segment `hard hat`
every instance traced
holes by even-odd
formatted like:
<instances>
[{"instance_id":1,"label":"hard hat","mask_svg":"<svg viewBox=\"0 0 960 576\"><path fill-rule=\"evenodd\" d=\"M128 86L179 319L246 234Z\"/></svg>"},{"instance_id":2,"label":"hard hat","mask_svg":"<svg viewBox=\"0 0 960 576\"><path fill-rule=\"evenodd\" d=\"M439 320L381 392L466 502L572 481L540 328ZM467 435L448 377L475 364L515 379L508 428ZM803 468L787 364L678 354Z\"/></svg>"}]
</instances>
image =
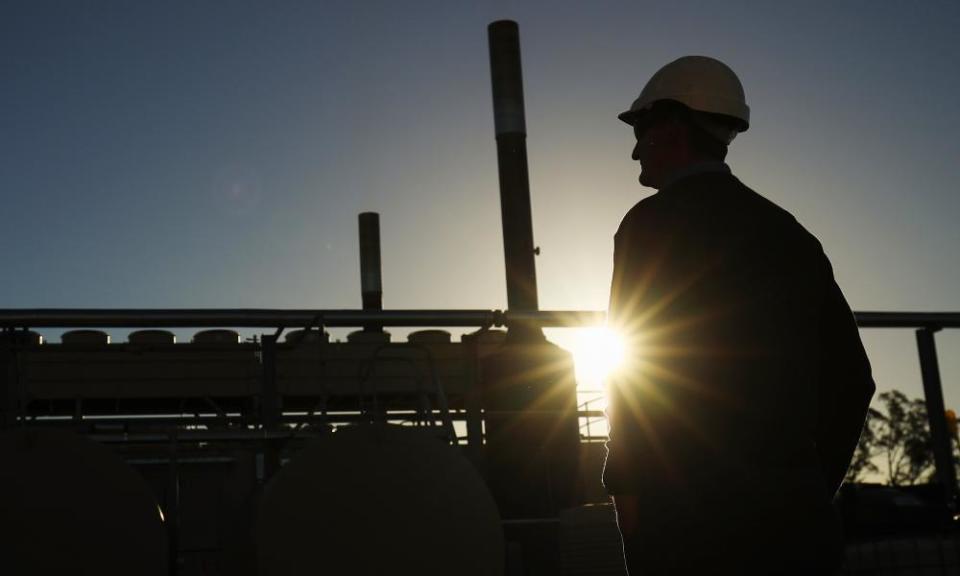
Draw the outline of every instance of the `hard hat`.
<instances>
[{"instance_id":1,"label":"hard hat","mask_svg":"<svg viewBox=\"0 0 960 576\"><path fill-rule=\"evenodd\" d=\"M629 109L617 117L633 127L656 102L668 100L678 102L697 112L725 117L731 120L732 130L729 140L738 132L746 131L749 126L749 108L746 103L742 84L732 69L718 60L703 56L684 56L665 65L653 75Z\"/></svg>"}]
</instances>

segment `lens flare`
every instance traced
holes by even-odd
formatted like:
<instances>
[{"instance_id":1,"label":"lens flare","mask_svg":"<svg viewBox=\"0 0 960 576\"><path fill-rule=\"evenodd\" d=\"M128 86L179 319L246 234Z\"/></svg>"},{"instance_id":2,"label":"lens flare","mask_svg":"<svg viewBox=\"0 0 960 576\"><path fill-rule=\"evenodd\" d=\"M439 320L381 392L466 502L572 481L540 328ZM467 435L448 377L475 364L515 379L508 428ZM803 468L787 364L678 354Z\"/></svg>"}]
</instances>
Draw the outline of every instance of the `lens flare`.
<instances>
[{"instance_id":1,"label":"lens flare","mask_svg":"<svg viewBox=\"0 0 960 576\"><path fill-rule=\"evenodd\" d=\"M623 338L613 329L604 327L578 329L571 346L575 364L577 382L579 388L602 388L607 378L623 365L625 356L625 344Z\"/></svg>"}]
</instances>

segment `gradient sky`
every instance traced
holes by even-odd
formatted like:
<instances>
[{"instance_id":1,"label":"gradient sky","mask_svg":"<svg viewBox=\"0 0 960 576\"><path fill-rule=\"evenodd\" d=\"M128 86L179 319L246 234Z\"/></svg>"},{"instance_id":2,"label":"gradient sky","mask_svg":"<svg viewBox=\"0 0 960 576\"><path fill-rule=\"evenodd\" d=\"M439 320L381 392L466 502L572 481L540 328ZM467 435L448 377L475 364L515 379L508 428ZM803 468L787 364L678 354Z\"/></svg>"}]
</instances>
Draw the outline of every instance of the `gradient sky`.
<instances>
[{"instance_id":1,"label":"gradient sky","mask_svg":"<svg viewBox=\"0 0 960 576\"><path fill-rule=\"evenodd\" d=\"M0 307L275 307L356 308L360 305L356 214L364 210L381 212L386 308L504 308L506 304L486 28L493 19L512 18L520 23L526 98L530 173L541 308L605 309L612 265L612 236L624 212L653 191L638 186L630 130L616 120L657 67L684 54L707 54L726 61L742 78L752 112L751 128L733 143L728 161L742 181L795 214L823 243L850 303L857 310L960 310L960 203L955 185L960 148L960 44L960 4L952 0L917 2L470 2L82 2L5 1L0 7L0 187L4 217L0 240L7 249ZM863 332L880 388L922 394L912 330L867 330ZM947 406L960 408L960 330L937 334Z\"/></svg>"}]
</instances>

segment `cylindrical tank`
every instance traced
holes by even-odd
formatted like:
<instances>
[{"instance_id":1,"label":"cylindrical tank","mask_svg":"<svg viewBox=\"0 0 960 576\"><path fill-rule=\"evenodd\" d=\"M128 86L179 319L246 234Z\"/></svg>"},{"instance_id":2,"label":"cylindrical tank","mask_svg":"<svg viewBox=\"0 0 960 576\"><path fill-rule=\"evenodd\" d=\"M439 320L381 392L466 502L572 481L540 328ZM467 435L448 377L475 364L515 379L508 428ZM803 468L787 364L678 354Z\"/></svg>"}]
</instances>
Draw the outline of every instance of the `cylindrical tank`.
<instances>
[{"instance_id":1,"label":"cylindrical tank","mask_svg":"<svg viewBox=\"0 0 960 576\"><path fill-rule=\"evenodd\" d=\"M0 433L0 518L4 527L0 545L5 574L32 574L163 575L168 574L165 530L159 507L144 480L115 454L105 447L63 430L37 429L17 429Z\"/></svg>"},{"instance_id":2,"label":"cylindrical tank","mask_svg":"<svg viewBox=\"0 0 960 576\"><path fill-rule=\"evenodd\" d=\"M485 356L499 349L505 342L508 333L504 330L494 329L484 329L470 334L477 338L480 349L480 355Z\"/></svg>"},{"instance_id":3,"label":"cylindrical tank","mask_svg":"<svg viewBox=\"0 0 960 576\"><path fill-rule=\"evenodd\" d=\"M351 332L347 335L347 341L350 343L379 344L389 343L391 339L390 332L383 332L359 330Z\"/></svg>"},{"instance_id":4,"label":"cylindrical tank","mask_svg":"<svg viewBox=\"0 0 960 576\"><path fill-rule=\"evenodd\" d=\"M260 573L294 576L323 573L362 575L396 574L493 576L503 574L504 556L502 530L495 503L472 465L453 447L443 443L422 429L384 425L349 426L313 441L276 474L265 489L258 518L258 546Z\"/></svg>"},{"instance_id":5,"label":"cylindrical tank","mask_svg":"<svg viewBox=\"0 0 960 576\"><path fill-rule=\"evenodd\" d=\"M38 346L43 344L44 340L43 336L39 333L34 331L23 331L15 333L22 338L22 342L27 345L32 346Z\"/></svg>"},{"instance_id":6,"label":"cylindrical tank","mask_svg":"<svg viewBox=\"0 0 960 576\"><path fill-rule=\"evenodd\" d=\"M174 344L176 340L175 336L172 332L164 330L139 330L132 332L128 335L128 342L131 344L143 345L152 344Z\"/></svg>"},{"instance_id":7,"label":"cylindrical tank","mask_svg":"<svg viewBox=\"0 0 960 576\"><path fill-rule=\"evenodd\" d=\"M549 526L527 523L523 520L556 517L561 510L581 503L583 490L579 472L580 443L574 368L571 356L564 350L545 340L528 342L508 338L498 352L482 358L480 367L482 404L484 410L485 442L483 449L487 482L504 518L518 521L505 526L505 538L510 545L522 549L524 565L531 574L559 574L560 569L555 530Z\"/></svg>"},{"instance_id":8,"label":"cylindrical tank","mask_svg":"<svg viewBox=\"0 0 960 576\"><path fill-rule=\"evenodd\" d=\"M83 329L79 330L72 330L65 332L61 335L61 342L65 345L106 345L110 343L110 336L105 332L98 330L90 330Z\"/></svg>"},{"instance_id":9,"label":"cylindrical tank","mask_svg":"<svg viewBox=\"0 0 960 576\"><path fill-rule=\"evenodd\" d=\"M508 339L498 352L484 357L481 362L482 403L485 421L485 449L489 484L505 518L534 518L554 515L560 510L580 503L581 491L578 470L580 444L575 375L572 357L568 352L548 341L523 344Z\"/></svg>"},{"instance_id":10,"label":"cylindrical tank","mask_svg":"<svg viewBox=\"0 0 960 576\"><path fill-rule=\"evenodd\" d=\"M443 330L419 330L409 334L407 339L409 343L422 344L436 344L451 343L451 336L450 332Z\"/></svg>"},{"instance_id":11,"label":"cylindrical tank","mask_svg":"<svg viewBox=\"0 0 960 576\"><path fill-rule=\"evenodd\" d=\"M200 331L194 334L192 338L192 343L199 344L238 344L240 341L239 333L233 330L223 329L210 329Z\"/></svg>"},{"instance_id":12,"label":"cylindrical tank","mask_svg":"<svg viewBox=\"0 0 960 576\"><path fill-rule=\"evenodd\" d=\"M304 330L300 329L287 332L284 337L284 342L289 344L304 343L316 343L321 341L325 342L329 342L329 333L316 330Z\"/></svg>"}]
</instances>

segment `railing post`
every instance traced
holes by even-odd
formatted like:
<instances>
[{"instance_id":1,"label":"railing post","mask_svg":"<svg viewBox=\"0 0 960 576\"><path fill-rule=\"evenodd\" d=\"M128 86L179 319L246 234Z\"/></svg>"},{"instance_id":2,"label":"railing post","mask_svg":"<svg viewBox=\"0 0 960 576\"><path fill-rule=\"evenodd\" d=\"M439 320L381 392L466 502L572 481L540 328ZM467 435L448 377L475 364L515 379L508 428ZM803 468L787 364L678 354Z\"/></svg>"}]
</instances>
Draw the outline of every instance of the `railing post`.
<instances>
[{"instance_id":1,"label":"railing post","mask_svg":"<svg viewBox=\"0 0 960 576\"><path fill-rule=\"evenodd\" d=\"M261 393L261 411L260 416L264 434L264 482L268 481L280 466L280 462L278 441L271 438L271 433L279 431L281 411L281 401L276 379L276 356L277 334L263 334L261 338L261 354L262 370Z\"/></svg>"},{"instance_id":2,"label":"railing post","mask_svg":"<svg viewBox=\"0 0 960 576\"><path fill-rule=\"evenodd\" d=\"M0 430L15 428L19 409L19 375L17 346L15 333L11 330L3 332L3 337L0 341L0 378Z\"/></svg>"},{"instance_id":3,"label":"railing post","mask_svg":"<svg viewBox=\"0 0 960 576\"><path fill-rule=\"evenodd\" d=\"M20 420L26 408L26 399L25 390L27 379L25 372L26 364L25 357L29 343L29 333L26 329L22 330L11 329L3 331L0 335L0 430L13 428L24 425L25 420Z\"/></svg>"},{"instance_id":4,"label":"railing post","mask_svg":"<svg viewBox=\"0 0 960 576\"><path fill-rule=\"evenodd\" d=\"M167 526L168 548L168 569L171 576L175 576L179 573L180 545L180 486L177 430L175 426L170 432L169 439L168 479L165 500L165 511L164 518Z\"/></svg>"},{"instance_id":5,"label":"railing post","mask_svg":"<svg viewBox=\"0 0 960 576\"><path fill-rule=\"evenodd\" d=\"M932 439L935 464L936 478L943 488L946 501L951 510L955 512L958 501L957 479L950 437L947 425L934 336L938 328L923 328L916 332L921 371L926 405Z\"/></svg>"},{"instance_id":6,"label":"railing post","mask_svg":"<svg viewBox=\"0 0 960 576\"><path fill-rule=\"evenodd\" d=\"M480 384L480 370L479 341L481 332L471 334L466 334L462 337L463 359L466 370L465 379L467 388L464 401L468 449L473 459L474 463L478 468L482 468L483 438L482 403Z\"/></svg>"}]
</instances>

